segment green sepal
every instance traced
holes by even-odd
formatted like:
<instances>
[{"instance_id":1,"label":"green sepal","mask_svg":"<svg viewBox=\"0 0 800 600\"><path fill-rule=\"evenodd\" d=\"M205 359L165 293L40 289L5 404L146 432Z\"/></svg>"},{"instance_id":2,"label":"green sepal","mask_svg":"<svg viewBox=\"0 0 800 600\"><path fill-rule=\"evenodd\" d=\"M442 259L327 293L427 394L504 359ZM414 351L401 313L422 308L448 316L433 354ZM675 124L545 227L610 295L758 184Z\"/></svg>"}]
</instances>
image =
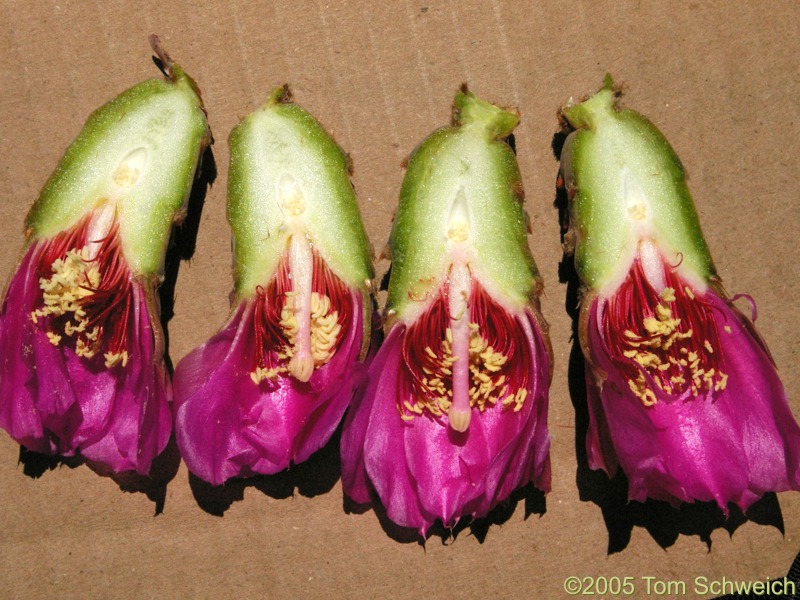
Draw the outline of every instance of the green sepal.
<instances>
[{"instance_id":1,"label":"green sepal","mask_svg":"<svg viewBox=\"0 0 800 600\"><path fill-rule=\"evenodd\" d=\"M501 108L477 97L464 85L456 94L453 104L453 126L469 126L484 130L489 137L494 140L500 140L508 137L519 123L519 116L510 110Z\"/></svg>"},{"instance_id":2,"label":"green sepal","mask_svg":"<svg viewBox=\"0 0 800 600\"><path fill-rule=\"evenodd\" d=\"M28 240L50 237L73 226L83 215L108 201L116 201L122 248L128 265L134 274L160 274L163 269L163 260L172 225L188 199L199 158L210 137L203 105L195 83L176 65L170 64L169 77L145 81L129 89L92 113L77 138L68 148L28 214L25 223ZM113 181L119 167L125 160L142 167L134 185L124 188Z\"/></svg>"},{"instance_id":3,"label":"green sepal","mask_svg":"<svg viewBox=\"0 0 800 600\"><path fill-rule=\"evenodd\" d=\"M470 270L483 285L499 296L494 298L513 310L523 309L538 293L539 276L527 243L527 222L522 203L522 182L515 154L503 138L511 133L518 120L517 114L492 105L463 90L456 95L454 103L455 125L436 130L414 150L409 159L389 244L392 261L387 307L390 316L414 315L416 308L443 284L451 262L447 234L450 212L456 197L462 194L470 217Z\"/></svg>"},{"instance_id":4,"label":"green sepal","mask_svg":"<svg viewBox=\"0 0 800 600\"><path fill-rule=\"evenodd\" d=\"M292 232L277 198L282 176L292 178L302 191L305 207L301 218L304 230L311 243L335 274L351 287L366 290L373 276L370 247L362 223L355 194L349 178L349 158L317 120L290 100L285 86L272 91L264 105L246 117L231 133L229 138L230 156L227 214L234 236L235 291L238 297L250 297L273 276Z\"/></svg>"},{"instance_id":5,"label":"green sepal","mask_svg":"<svg viewBox=\"0 0 800 600\"><path fill-rule=\"evenodd\" d=\"M631 218L633 193L646 198L647 237L651 238L667 260L698 280L707 281L715 276L714 266L703 235L681 162L663 134L641 114L618 106L618 93L609 75L600 91L582 103L563 109L562 114L575 130L567 137L562 154L562 169L570 196L570 215L577 272L587 286L602 293L612 293L629 269L645 226Z\"/></svg>"}]
</instances>

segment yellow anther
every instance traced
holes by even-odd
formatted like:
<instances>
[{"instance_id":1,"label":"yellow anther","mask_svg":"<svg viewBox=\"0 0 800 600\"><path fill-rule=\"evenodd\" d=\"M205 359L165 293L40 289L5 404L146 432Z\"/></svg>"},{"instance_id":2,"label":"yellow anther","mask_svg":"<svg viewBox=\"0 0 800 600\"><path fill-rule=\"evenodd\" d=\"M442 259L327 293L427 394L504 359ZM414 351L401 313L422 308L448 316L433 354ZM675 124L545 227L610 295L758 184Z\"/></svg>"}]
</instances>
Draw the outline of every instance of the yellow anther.
<instances>
[{"instance_id":1,"label":"yellow anther","mask_svg":"<svg viewBox=\"0 0 800 600\"><path fill-rule=\"evenodd\" d=\"M82 338L78 338L76 344L75 351L77 355L82 357L89 358L93 357L95 355L95 351L92 347L88 346Z\"/></svg>"},{"instance_id":2,"label":"yellow anther","mask_svg":"<svg viewBox=\"0 0 800 600\"><path fill-rule=\"evenodd\" d=\"M30 313L32 321L38 324L39 317L71 315L71 319L66 321L63 332L68 336L83 333L87 326L85 310L80 307L79 300L92 295L100 283L101 277L98 267L90 258L89 247L84 247L78 250L69 250L64 257L54 261L51 266L52 275L49 279L44 277L39 280L39 286L42 291L43 307ZM76 346L76 354L89 358L94 355L94 343L90 347L84 339L79 339L80 344ZM53 332L49 339L54 345L58 345L62 338ZM99 330L91 336L87 338L92 342L98 341ZM72 319L78 324L73 324Z\"/></svg>"},{"instance_id":3,"label":"yellow anther","mask_svg":"<svg viewBox=\"0 0 800 600\"><path fill-rule=\"evenodd\" d=\"M641 395L642 389L644 384L644 380L640 377L635 380L633 379L628 379L628 384L630 389L637 395Z\"/></svg>"},{"instance_id":4,"label":"yellow anther","mask_svg":"<svg viewBox=\"0 0 800 600\"><path fill-rule=\"evenodd\" d=\"M643 320L644 326L648 333L654 335L659 334L663 334L666 330L664 324L656 318L648 317Z\"/></svg>"},{"instance_id":5,"label":"yellow anther","mask_svg":"<svg viewBox=\"0 0 800 600\"><path fill-rule=\"evenodd\" d=\"M48 339L54 346L58 346L61 340L61 336L51 331L47 331L46 334L48 338Z\"/></svg>"},{"instance_id":6,"label":"yellow anther","mask_svg":"<svg viewBox=\"0 0 800 600\"><path fill-rule=\"evenodd\" d=\"M730 334L732 331L731 327L729 325L725 325L724 328L725 332Z\"/></svg>"},{"instance_id":7,"label":"yellow anther","mask_svg":"<svg viewBox=\"0 0 800 600\"><path fill-rule=\"evenodd\" d=\"M127 351L124 350L116 353L108 352L104 354L105 362L105 367L110 368L120 365L124 367L127 365L129 358Z\"/></svg>"},{"instance_id":8,"label":"yellow anther","mask_svg":"<svg viewBox=\"0 0 800 600\"><path fill-rule=\"evenodd\" d=\"M661 361L657 355L649 352L639 353L633 359L640 365L644 367L657 366L661 364Z\"/></svg>"},{"instance_id":9,"label":"yellow anther","mask_svg":"<svg viewBox=\"0 0 800 600\"><path fill-rule=\"evenodd\" d=\"M714 353L714 349L710 340L703 340L704 354L681 345L683 341L691 338L694 332L690 329L684 332L678 330L682 319L674 317L673 308L664 303L676 301L674 288L665 288L659 295L660 302L653 309L653 316L643 317L642 324L645 333L642 337L630 330L624 330L624 346L621 350L624 357L633 359L642 369L636 376L628 379L629 389L647 406L651 406L658 401L647 373L657 387L667 393L681 393L687 389L679 387L689 383L688 388L695 397L705 390L715 390L724 389L727 376L713 369L705 370L704 357ZM694 300L694 295L688 287L683 287L688 297ZM648 348L653 351L643 351L642 348Z\"/></svg>"},{"instance_id":10,"label":"yellow anther","mask_svg":"<svg viewBox=\"0 0 800 600\"><path fill-rule=\"evenodd\" d=\"M672 310L668 307L660 304L655 307L656 316L661 322L666 321L672 317Z\"/></svg>"},{"instance_id":11,"label":"yellow anther","mask_svg":"<svg viewBox=\"0 0 800 600\"><path fill-rule=\"evenodd\" d=\"M695 300L695 296L692 290L687 286L685 286L684 289L685 292L688 297L693 300L694 298Z\"/></svg>"},{"instance_id":12,"label":"yellow anther","mask_svg":"<svg viewBox=\"0 0 800 600\"><path fill-rule=\"evenodd\" d=\"M279 374L288 372L287 371L286 367L280 366L268 369L264 367L257 367L255 371L251 373L251 378L256 385L265 380L274 380Z\"/></svg>"},{"instance_id":13,"label":"yellow anther","mask_svg":"<svg viewBox=\"0 0 800 600\"><path fill-rule=\"evenodd\" d=\"M670 287L665 287L659 295L660 299L666 302L674 302L676 298L674 289Z\"/></svg>"},{"instance_id":14,"label":"yellow anther","mask_svg":"<svg viewBox=\"0 0 800 600\"><path fill-rule=\"evenodd\" d=\"M724 373L720 373L720 378L715 386L715 391L724 390L726 387L728 376L728 375Z\"/></svg>"},{"instance_id":15,"label":"yellow anther","mask_svg":"<svg viewBox=\"0 0 800 600\"><path fill-rule=\"evenodd\" d=\"M517 392L515 396L515 401L520 407L526 398L528 391L524 388L520 388Z\"/></svg>"},{"instance_id":16,"label":"yellow anther","mask_svg":"<svg viewBox=\"0 0 800 600\"><path fill-rule=\"evenodd\" d=\"M480 326L475 323L469 323L470 337L469 342L468 357L462 357L469 363L468 368L470 383L468 393L470 408L477 408L482 412L502 400L504 406L509 407L513 404L518 411L524 402L526 391L509 395L506 375L500 373L508 358L494 349L485 338L480 335ZM450 387L451 366L463 358L452 354L453 334L451 328L446 328L438 353L430 347L425 347L425 362L421 368L426 377L421 381L423 393L409 403L405 403L399 408L407 418L422 413L424 409L437 416L443 414L452 415L451 411L453 391ZM456 416L456 421L460 422L460 416ZM498 389L502 389L501 394L497 393Z\"/></svg>"},{"instance_id":17,"label":"yellow anther","mask_svg":"<svg viewBox=\"0 0 800 600\"><path fill-rule=\"evenodd\" d=\"M302 381L307 381L315 369L325 364L332 358L335 346L341 334L342 326L339 322L338 311L332 311L331 299L327 296L312 292L309 318L310 322L309 355L305 355L303 360L295 359L295 342L299 329L299 324L295 307L299 293L291 291L285 293L285 301L281 311L280 325L288 343L275 353L280 361L289 362L289 368L283 366L270 369L258 366L251 374L251 379L257 384L266 379L273 379L280 374L289 372Z\"/></svg>"}]
</instances>

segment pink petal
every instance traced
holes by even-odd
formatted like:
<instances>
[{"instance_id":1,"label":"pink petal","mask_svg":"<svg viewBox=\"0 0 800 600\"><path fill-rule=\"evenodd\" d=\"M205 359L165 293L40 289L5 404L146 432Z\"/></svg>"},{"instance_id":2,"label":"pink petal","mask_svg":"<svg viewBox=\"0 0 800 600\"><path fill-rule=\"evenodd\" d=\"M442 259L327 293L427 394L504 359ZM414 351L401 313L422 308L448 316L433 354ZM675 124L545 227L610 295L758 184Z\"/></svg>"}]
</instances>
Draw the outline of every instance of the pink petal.
<instances>
[{"instance_id":1,"label":"pink petal","mask_svg":"<svg viewBox=\"0 0 800 600\"><path fill-rule=\"evenodd\" d=\"M217 486L232 477L275 473L305 460L329 440L345 412L355 387L361 379L363 368L357 361L363 335L361 294L351 291L354 310L345 338L333 358L314 372L308 383L301 383L293 378L280 376L273 382L254 384L250 376L255 348L254 310L252 301L243 301L224 328L216 335L184 358L176 368L174 378L177 442L188 468L197 476Z\"/></svg>"},{"instance_id":2,"label":"pink petal","mask_svg":"<svg viewBox=\"0 0 800 600\"><path fill-rule=\"evenodd\" d=\"M149 473L152 462L166 447L172 432L172 392L161 349L157 347L155 334L144 291L137 281L133 287L134 301L134 314L129 327L129 339L134 341L129 351L130 357L127 367L114 380L109 392L112 399L110 413L106 426L99 437L87 440L81 447L81 454L91 460L108 465L115 471L135 470L142 474ZM79 373L74 374L72 380L80 379ZM88 413L87 407L82 404L84 414ZM114 368L109 371L116 373L118 369Z\"/></svg>"},{"instance_id":3,"label":"pink petal","mask_svg":"<svg viewBox=\"0 0 800 600\"><path fill-rule=\"evenodd\" d=\"M715 501L725 512L730 501L744 510L768 491L800 490L800 430L791 413L784 388L764 347L752 332L752 326L740 312L709 290L705 299L712 307L728 381L725 388L706 397L684 400L673 398L659 391L657 404L647 408L631 391L613 362L599 326L604 300L596 298L589 316L588 340L593 362L608 376L599 392L599 402L590 402L593 421L587 441L590 457L595 456L593 467L606 467L611 463L608 450L594 451L603 446L601 431L606 431L630 483L629 498L641 501L652 498L670 501Z\"/></svg>"},{"instance_id":4,"label":"pink petal","mask_svg":"<svg viewBox=\"0 0 800 600\"><path fill-rule=\"evenodd\" d=\"M0 316L0 425L19 443L34 451L50 454L72 455L78 452L114 471L135 470L143 474L148 473L153 459L165 448L171 432L170 390L161 352L156 353L154 332L145 292L138 281L133 283L135 319L127 324L128 339L132 340L127 367L105 368L102 356L87 360L77 357L72 349L52 345L44 332L32 322L30 315L39 299L40 291L35 267L45 246L44 241L31 245L12 280Z\"/></svg>"},{"instance_id":5,"label":"pink petal","mask_svg":"<svg viewBox=\"0 0 800 600\"><path fill-rule=\"evenodd\" d=\"M536 321L530 314L516 322L524 332L530 351L530 371L528 397L519 413L493 406L482 413L475 407L470 426L465 433L455 432L448 424L446 417L436 418L426 414L404 422L398 411L398 373L402 359L404 326L395 326L369 369L369 383L362 402L348 417L342 435L343 488L346 494L358 502L368 500L368 481L378 494L390 519L401 526L417 528L422 537L438 518L447 527L452 527L462 516L483 517L515 489L531 481L546 492L550 486L549 439L546 426L549 367L546 349Z\"/></svg>"}]
</instances>

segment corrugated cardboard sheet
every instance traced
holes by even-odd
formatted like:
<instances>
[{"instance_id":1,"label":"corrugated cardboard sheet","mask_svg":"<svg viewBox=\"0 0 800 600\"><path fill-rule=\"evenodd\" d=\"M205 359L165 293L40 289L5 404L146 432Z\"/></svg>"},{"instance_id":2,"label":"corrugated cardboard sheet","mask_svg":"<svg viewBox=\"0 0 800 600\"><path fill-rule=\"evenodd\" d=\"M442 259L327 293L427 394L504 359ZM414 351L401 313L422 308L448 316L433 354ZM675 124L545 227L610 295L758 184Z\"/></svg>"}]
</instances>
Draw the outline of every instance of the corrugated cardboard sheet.
<instances>
[{"instance_id":1,"label":"corrugated cardboard sheet","mask_svg":"<svg viewBox=\"0 0 800 600\"><path fill-rule=\"evenodd\" d=\"M553 207L557 166L551 147L559 105L596 90L607 70L626 85L625 103L651 117L671 141L684 162L707 239L729 292L750 292L759 303L759 327L781 371L795 415L800 414L800 356L798 204L800 197L800 74L798 70L800 5L793 2L547 2L402 0L388 3L301 1L22 2L0 1L0 272L9 277L20 254L23 216L64 150L91 111L132 84L156 74L146 35L159 32L167 49L200 84L216 141L212 151L217 172L202 209L193 259L180 265L169 335L173 363L217 330L227 315L231 264L228 228L224 218L228 131L278 84L291 83L296 101L318 117L353 158L359 203L377 255L386 242L402 176L401 161L427 133L448 122L453 91L465 80L477 94L500 104L517 106L523 118L515 137L532 226L530 244L546 284L543 311L550 324L556 363L550 399L553 490L545 499L521 497L489 525L461 530L454 541L433 537L424 546L387 536L374 512L345 514L334 446L291 475L235 485L223 496L191 484L183 464L171 480L145 487L100 477L84 465L26 475L18 462L19 446L0 433L0 597L8 598L443 597L561 597L566 576L634 577L639 598L647 596L644 577L687 582L686 597L693 597L693 578L751 580L782 577L800 548L800 494L769 495L745 518L735 513L727 523L716 509L704 506L673 510L657 503L626 505L623 490L588 472L576 444L576 414L568 385L571 323L565 309L565 287L557 279L561 254L557 211Z\"/></svg>"}]
</instances>

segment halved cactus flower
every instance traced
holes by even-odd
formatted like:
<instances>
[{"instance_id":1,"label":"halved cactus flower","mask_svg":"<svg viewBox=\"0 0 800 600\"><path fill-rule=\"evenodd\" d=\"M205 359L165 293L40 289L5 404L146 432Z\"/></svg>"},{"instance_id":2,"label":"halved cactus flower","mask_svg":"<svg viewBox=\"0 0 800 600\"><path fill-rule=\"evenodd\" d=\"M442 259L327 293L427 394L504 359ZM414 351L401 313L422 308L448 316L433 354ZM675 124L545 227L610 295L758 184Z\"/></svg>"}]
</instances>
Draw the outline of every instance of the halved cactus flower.
<instances>
[{"instance_id":1,"label":"halved cactus flower","mask_svg":"<svg viewBox=\"0 0 800 600\"><path fill-rule=\"evenodd\" d=\"M464 87L454 98L454 125L435 131L416 148L409 160L390 242L392 265L386 311L387 338L370 367L368 388L346 418L342 440L343 491L358 503L367 503L374 488L392 522L417 529L423 537L437 519L450 528L462 517L481 517L516 488L533 481L540 490L550 490L549 439L546 424L552 361L547 329L539 311L540 280L527 243L520 174L514 153L505 140L517 124L519 116L477 98Z\"/></svg>"},{"instance_id":2,"label":"halved cactus flower","mask_svg":"<svg viewBox=\"0 0 800 600\"><path fill-rule=\"evenodd\" d=\"M560 183L566 186L570 209L570 229L566 237L566 251L574 251L576 270L585 288L581 302L580 339L587 362L587 391L590 424L586 442L590 467L614 474L619 464L629 480L629 498L641 501L651 498L673 502L714 501L726 512L731 501L743 510L768 491L800 490L800 433L769 352L750 320L733 305L715 272L679 160L663 135L642 115L619 107L613 83L608 76L603 88L589 100L563 109L563 116L573 129L562 148Z\"/></svg>"},{"instance_id":3,"label":"halved cactus flower","mask_svg":"<svg viewBox=\"0 0 800 600\"><path fill-rule=\"evenodd\" d=\"M152 460L164 449L172 432L171 390L163 356L164 348L156 293L171 228L189 196L197 163L210 134L196 84L165 54L153 36L153 48L161 58L168 77L146 81L126 91L93 113L45 186L26 219L26 251L7 289L0 316L0 424L14 440L32 450L46 454L81 455L115 472L130 470L148 474Z\"/></svg>"},{"instance_id":4,"label":"halved cactus flower","mask_svg":"<svg viewBox=\"0 0 800 600\"><path fill-rule=\"evenodd\" d=\"M244 119L231 133L229 141L231 155L228 189L228 219L234 235L235 279L232 314L222 330L179 362L174 375L177 441L190 472L217 486L232 477L275 473L303 461L330 439L350 402L355 387L363 376L362 351L368 346L372 305L371 254L349 176L349 158L313 117L290 100L287 88L276 88L262 107Z\"/></svg>"}]
</instances>

